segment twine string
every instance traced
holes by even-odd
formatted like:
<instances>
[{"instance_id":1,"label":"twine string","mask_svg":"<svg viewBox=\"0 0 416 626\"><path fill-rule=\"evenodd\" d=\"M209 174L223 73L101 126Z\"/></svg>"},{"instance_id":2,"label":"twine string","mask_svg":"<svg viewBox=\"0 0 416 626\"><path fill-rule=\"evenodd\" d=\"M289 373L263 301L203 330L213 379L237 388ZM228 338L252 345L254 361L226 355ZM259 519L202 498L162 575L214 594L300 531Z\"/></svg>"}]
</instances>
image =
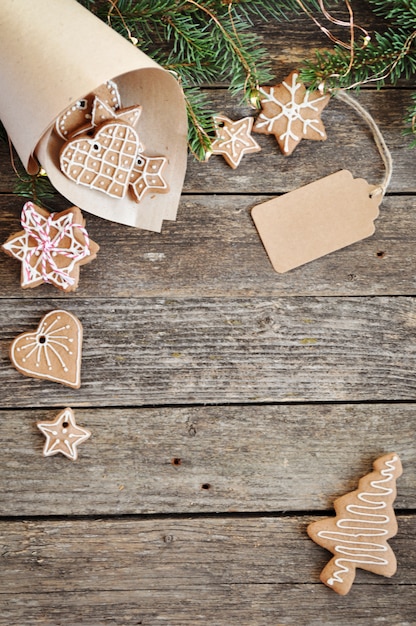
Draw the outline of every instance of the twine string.
<instances>
[{"instance_id":1,"label":"twine string","mask_svg":"<svg viewBox=\"0 0 416 626\"><path fill-rule=\"evenodd\" d=\"M374 119L371 115L356 99L352 97L344 90L339 90L334 93L335 97L352 107L362 118L368 125L371 129L376 146L383 161L385 169L385 174L382 183L375 188L371 194L372 197L379 194L384 197L392 177L393 167L393 160L390 151L378 126Z\"/></svg>"},{"instance_id":2,"label":"twine string","mask_svg":"<svg viewBox=\"0 0 416 626\"><path fill-rule=\"evenodd\" d=\"M43 224L34 210L32 202L27 202L22 211L21 223L27 235L35 240L36 246L29 251L24 260L24 266L27 280L30 280L32 269L31 261L34 255L41 256L40 263L42 277L45 282L50 282L48 275L51 271L59 276L69 285L73 285L75 281L64 268L59 268L54 259L55 255L63 256L73 260L80 260L89 254L89 237L85 228L77 224L66 224L60 231L54 222L54 213L50 214ZM70 249L60 249L59 246L63 239L71 233L74 228L79 229L84 237L85 243L84 248L82 252L71 251ZM50 232L51 227L59 231L51 239ZM31 219L35 226L30 223ZM48 273L48 265L50 269Z\"/></svg>"}]
</instances>

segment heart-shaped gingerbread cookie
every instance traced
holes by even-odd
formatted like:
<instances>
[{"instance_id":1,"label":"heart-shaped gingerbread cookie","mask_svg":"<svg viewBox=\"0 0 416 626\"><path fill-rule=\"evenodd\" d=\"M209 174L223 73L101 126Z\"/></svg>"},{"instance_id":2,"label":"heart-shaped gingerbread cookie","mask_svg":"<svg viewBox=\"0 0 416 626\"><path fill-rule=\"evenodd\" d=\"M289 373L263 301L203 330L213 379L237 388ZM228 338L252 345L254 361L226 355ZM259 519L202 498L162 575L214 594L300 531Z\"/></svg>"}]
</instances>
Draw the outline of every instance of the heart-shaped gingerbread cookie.
<instances>
[{"instance_id":1,"label":"heart-shaped gingerbread cookie","mask_svg":"<svg viewBox=\"0 0 416 626\"><path fill-rule=\"evenodd\" d=\"M60 153L60 166L62 171L68 178L76 183L101 191L114 198L123 198L127 190L131 173L135 163L135 158L140 146L138 134L133 127L122 121L109 121L98 127L93 137L87 134L78 136L64 144Z\"/></svg>"},{"instance_id":2,"label":"heart-shaped gingerbread cookie","mask_svg":"<svg viewBox=\"0 0 416 626\"><path fill-rule=\"evenodd\" d=\"M10 358L15 368L26 376L54 381L73 388L79 388L81 384L80 376L82 343L82 325L76 316L64 310L54 310L45 315L41 320L37 329L33 332L26 332L15 338L10 347Z\"/></svg>"}]
</instances>

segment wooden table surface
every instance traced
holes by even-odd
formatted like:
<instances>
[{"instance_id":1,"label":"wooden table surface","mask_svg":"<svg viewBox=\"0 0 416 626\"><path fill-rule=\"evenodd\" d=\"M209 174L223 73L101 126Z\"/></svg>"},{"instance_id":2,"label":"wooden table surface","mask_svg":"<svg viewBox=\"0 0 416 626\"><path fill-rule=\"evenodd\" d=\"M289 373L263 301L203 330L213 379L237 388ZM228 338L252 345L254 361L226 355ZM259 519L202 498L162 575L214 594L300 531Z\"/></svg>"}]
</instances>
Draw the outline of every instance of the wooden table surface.
<instances>
[{"instance_id":1,"label":"wooden table surface","mask_svg":"<svg viewBox=\"0 0 416 626\"><path fill-rule=\"evenodd\" d=\"M79 290L66 296L49 285L23 291L19 284L20 263L3 254L0 264L0 444L0 622L1 626L62 625L225 626L416 625L416 454L415 450L416 354L416 202L415 153L403 133L403 115L412 98L408 83L395 88L363 89L357 97L377 121L393 154L394 174L379 216L374 236L284 275L274 273L252 221L249 210L260 202L344 168L376 185L383 177L383 165L367 125L341 102L331 101L322 116L329 138L324 142L303 141L289 158L282 157L272 136L255 135L263 151L246 157L235 171L216 155L205 165L190 159L177 222L165 222L161 235L129 228L86 215L89 235L102 246L96 261L82 268ZM399 562L396 575L390 579L359 570L349 595L341 597L319 582L319 573L331 556L306 536L308 522L333 514L333 499L354 489L377 457L393 450L400 455L404 467L395 504L399 533L390 542ZM60 306L78 315L84 327L82 387L78 390L21 376L10 364L8 350L14 336L35 328L42 314ZM292 22L255 24L269 52L277 84L316 47L329 45L307 17ZM44 439L35 422L48 421L67 405L74 409L78 423L93 431L74 463L61 455L43 458ZM0 164L0 241L19 229L22 199L12 194L14 179L7 148L2 145ZM221 85L208 90L216 110L236 119L251 113ZM48 207L58 212L71 205L57 194Z\"/></svg>"}]
</instances>

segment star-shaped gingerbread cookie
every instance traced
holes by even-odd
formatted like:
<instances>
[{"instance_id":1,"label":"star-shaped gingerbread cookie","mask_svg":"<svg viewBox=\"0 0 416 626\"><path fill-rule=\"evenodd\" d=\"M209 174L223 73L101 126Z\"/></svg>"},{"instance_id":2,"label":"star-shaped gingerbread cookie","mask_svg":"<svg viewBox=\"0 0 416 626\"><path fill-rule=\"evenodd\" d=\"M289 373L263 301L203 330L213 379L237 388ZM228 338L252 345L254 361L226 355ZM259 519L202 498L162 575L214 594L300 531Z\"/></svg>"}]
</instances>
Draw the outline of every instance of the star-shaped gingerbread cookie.
<instances>
[{"instance_id":1,"label":"star-shaped gingerbread cookie","mask_svg":"<svg viewBox=\"0 0 416 626\"><path fill-rule=\"evenodd\" d=\"M46 440L43 450L43 456L51 456L60 453L73 460L77 459L78 455L77 446L83 442L91 436L91 432L89 430L79 427L76 423L74 414L71 408L66 408L57 415L55 421L49 422L38 422L37 426L45 436Z\"/></svg>"},{"instance_id":2,"label":"star-shaped gingerbread cookie","mask_svg":"<svg viewBox=\"0 0 416 626\"><path fill-rule=\"evenodd\" d=\"M59 213L51 213L31 202L27 202L22 209L21 222L23 230L11 235L2 247L7 254L20 260L22 264L21 273L21 284L22 288L35 287L43 283L51 283L56 287L67 292L75 290L78 284L80 266L94 260L100 247L89 238L81 212L78 207L72 207Z\"/></svg>"},{"instance_id":3,"label":"star-shaped gingerbread cookie","mask_svg":"<svg viewBox=\"0 0 416 626\"><path fill-rule=\"evenodd\" d=\"M260 151L260 147L251 135L254 119L251 117L247 117L234 121L223 115L218 115L213 117L216 129L216 138L212 143L211 149L213 154L222 155L228 164L234 169L238 166L242 158L245 154L254 153Z\"/></svg>"},{"instance_id":4,"label":"star-shaped gingerbread cookie","mask_svg":"<svg viewBox=\"0 0 416 626\"><path fill-rule=\"evenodd\" d=\"M140 202L142 198L148 191L152 191L156 193L165 193L169 191L169 187L163 176L163 172L168 160L164 157L150 157L143 154L138 154L132 172L129 183L132 194L136 202Z\"/></svg>"},{"instance_id":5,"label":"star-shaped gingerbread cookie","mask_svg":"<svg viewBox=\"0 0 416 626\"><path fill-rule=\"evenodd\" d=\"M293 71L280 85L260 88L262 112L258 116L253 128L254 132L275 135L282 153L286 156L290 155L302 139L326 140L326 133L320 115L330 99L330 95L323 95L318 91L307 91L305 85L298 80L299 76L298 71Z\"/></svg>"}]
</instances>

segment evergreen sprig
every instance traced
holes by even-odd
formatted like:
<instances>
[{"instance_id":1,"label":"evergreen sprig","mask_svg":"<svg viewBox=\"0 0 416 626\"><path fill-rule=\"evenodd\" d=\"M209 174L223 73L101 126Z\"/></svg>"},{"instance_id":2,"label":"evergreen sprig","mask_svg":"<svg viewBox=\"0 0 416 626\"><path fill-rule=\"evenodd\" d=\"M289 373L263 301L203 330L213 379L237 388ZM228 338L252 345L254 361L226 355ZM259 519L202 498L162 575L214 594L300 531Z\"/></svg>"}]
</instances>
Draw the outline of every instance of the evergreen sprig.
<instances>
[{"instance_id":1,"label":"evergreen sprig","mask_svg":"<svg viewBox=\"0 0 416 626\"><path fill-rule=\"evenodd\" d=\"M78 0L118 32L128 38L166 69L174 73L183 87L188 112L189 128L189 143L191 150L196 157L203 160L209 149L214 132L212 116L207 114L210 108L208 97L197 93L197 88L203 85L226 84L233 93L241 93L248 101L260 84L270 81L272 76L266 60L267 56L258 35L252 32L250 17L262 8L263 12L272 16L284 13L284 5L292 10L297 4L296 0L284 0L276 12L276 2L268 0L241 0L236 4L222 0L133 0L104 1Z\"/></svg>"},{"instance_id":2,"label":"evergreen sprig","mask_svg":"<svg viewBox=\"0 0 416 626\"><path fill-rule=\"evenodd\" d=\"M351 51L337 44L332 51L316 52L314 60L305 62L301 77L312 89L322 85L327 89L348 88L357 88L370 83L375 84L378 88L387 83L395 85L401 80L412 80L416 74L416 0L367 0L375 13L386 20L386 29L382 32L375 32L369 42L359 41L355 43ZM414 133L416 142L416 94L413 98L413 104L405 117L405 121L408 125L407 133Z\"/></svg>"}]
</instances>

